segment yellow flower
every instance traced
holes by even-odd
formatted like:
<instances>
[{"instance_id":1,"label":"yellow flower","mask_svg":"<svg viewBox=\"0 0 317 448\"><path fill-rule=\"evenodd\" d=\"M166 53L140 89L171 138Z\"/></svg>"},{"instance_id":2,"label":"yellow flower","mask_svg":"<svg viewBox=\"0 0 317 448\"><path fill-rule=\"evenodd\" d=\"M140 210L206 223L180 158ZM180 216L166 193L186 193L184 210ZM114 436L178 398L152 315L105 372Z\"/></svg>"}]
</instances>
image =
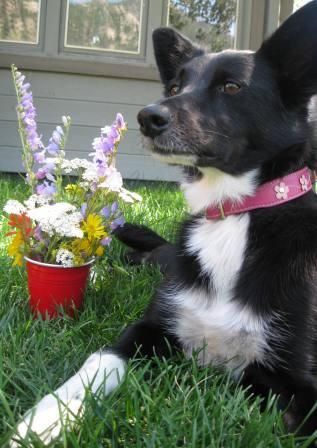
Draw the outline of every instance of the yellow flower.
<instances>
[{"instance_id":1,"label":"yellow flower","mask_svg":"<svg viewBox=\"0 0 317 448\"><path fill-rule=\"evenodd\" d=\"M95 252L97 256L102 256L104 253L104 247L102 246L98 246Z\"/></svg>"},{"instance_id":2,"label":"yellow flower","mask_svg":"<svg viewBox=\"0 0 317 448\"><path fill-rule=\"evenodd\" d=\"M81 257L81 255L87 256L88 257L92 255L92 250L90 241L86 238L82 238L82 239L77 238L72 242L72 246L71 250L76 256Z\"/></svg>"},{"instance_id":3,"label":"yellow flower","mask_svg":"<svg viewBox=\"0 0 317 448\"><path fill-rule=\"evenodd\" d=\"M83 258L79 256L75 256L73 260L74 266L80 266L84 264L86 260Z\"/></svg>"},{"instance_id":4,"label":"yellow flower","mask_svg":"<svg viewBox=\"0 0 317 448\"><path fill-rule=\"evenodd\" d=\"M84 189L80 186L76 184L68 184L65 188L65 190L75 195L77 194L80 195L84 192Z\"/></svg>"},{"instance_id":5,"label":"yellow flower","mask_svg":"<svg viewBox=\"0 0 317 448\"><path fill-rule=\"evenodd\" d=\"M18 265L22 267L24 242L22 233L19 229L8 247L8 255L12 257L14 257L13 265Z\"/></svg>"},{"instance_id":6,"label":"yellow flower","mask_svg":"<svg viewBox=\"0 0 317 448\"><path fill-rule=\"evenodd\" d=\"M23 254L19 253L17 253L14 258L13 265L13 266L15 265L22 266L23 264Z\"/></svg>"},{"instance_id":7,"label":"yellow flower","mask_svg":"<svg viewBox=\"0 0 317 448\"><path fill-rule=\"evenodd\" d=\"M102 219L100 216L93 214L89 214L86 220L87 221L84 221L82 225L82 229L87 235L88 240L91 241L94 239L99 239L107 235L104 227L102 224Z\"/></svg>"}]
</instances>

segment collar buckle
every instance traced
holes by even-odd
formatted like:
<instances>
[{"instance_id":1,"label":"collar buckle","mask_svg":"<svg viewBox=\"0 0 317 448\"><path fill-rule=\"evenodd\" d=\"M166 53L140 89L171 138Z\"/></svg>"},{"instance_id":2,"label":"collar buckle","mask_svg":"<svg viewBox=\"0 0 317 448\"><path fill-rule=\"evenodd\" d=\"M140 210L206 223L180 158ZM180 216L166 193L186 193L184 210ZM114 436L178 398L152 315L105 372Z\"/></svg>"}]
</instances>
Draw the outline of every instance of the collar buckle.
<instances>
[{"instance_id":1,"label":"collar buckle","mask_svg":"<svg viewBox=\"0 0 317 448\"><path fill-rule=\"evenodd\" d=\"M220 214L220 218L224 220L226 217L224 210L224 208L222 202L220 202L219 206L218 206Z\"/></svg>"}]
</instances>

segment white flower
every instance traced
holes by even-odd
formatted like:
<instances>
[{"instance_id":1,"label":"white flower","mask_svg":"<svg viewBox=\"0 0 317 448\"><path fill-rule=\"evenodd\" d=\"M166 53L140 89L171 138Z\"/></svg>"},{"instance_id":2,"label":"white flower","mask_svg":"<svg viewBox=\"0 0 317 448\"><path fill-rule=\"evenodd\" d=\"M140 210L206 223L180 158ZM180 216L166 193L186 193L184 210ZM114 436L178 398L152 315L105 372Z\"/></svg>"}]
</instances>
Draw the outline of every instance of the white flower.
<instances>
[{"instance_id":1,"label":"white flower","mask_svg":"<svg viewBox=\"0 0 317 448\"><path fill-rule=\"evenodd\" d=\"M102 128L101 129L101 133L107 135L108 135L109 131L110 133L111 127L112 126L106 126Z\"/></svg>"},{"instance_id":2,"label":"white flower","mask_svg":"<svg viewBox=\"0 0 317 448\"><path fill-rule=\"evenodd\" d=\"M65 127L69 126L71 118L68 116L62 116L62 120L63 124Z\"/></svg>"},{"instance_id":3,"label":"white flower","mask_svg":"<svg viewBox=\"0 0 317 448\"><path fill-rule=\"evenodd\" d=\"M89 164L85 170L82 176L83 180L85 180L89 182L98 182L99 178L99 176L96 165L94 163L90 162L88 162Z\"/></svg>"},{"instance_id":4,"label":"white flower","mask_svg":"<svg viewBox=\"0 0 317 448\"><path fill-rule=\"evenodd\" d=\"M26 208L23 204L16 200L8 200L5 205L3 209L5 213L19 215L23 213L26 213Z\"/></svg>"},{"instance_id":5,"label":"white flower","mask_svg":"<svg viewBox=\"0 0 317 448\"><path fill-rule=\"evenodd\" d=\"M142 197L138 194L134 192L131 192L123 188L122 188L119 194L119 196L123 201L127 203L140 202L142 201Z\"/></svg>"},{"instance_id":6,"label":"white flower","mask_svg":"<svg viewBox=\"0 0 317 448\"><path fill-rule=\"evenodd\" d=\"M93 163L85 159L75 158L76 159L67 160L63 160L61 166L65 173L69 173L73 171L75 171L81 168L86 169L87 169L92 166L93 166Z\"/></svg>"},{"instance_id":7,"label":"white flower","mask_svg":"<svg viewBox=\"0 0 317 448\"><path fill-rule=\"evenodd\" d=\"M86 182L79 182L79 186L83 188L84 190L88 190L90 186L89 182L85 181Z\"/></svg>"},{"instance_id":8,"label":"white flower","mask_svg":"<svg viewBox=\"0 0 317 448\"><path fill-rule=\"evenodd\" d=\"M32 210L33 209L37 207L35 206L42 206L48 204L51 200L51 198L44 195L42 195L32 194L28 199L24 201L24 203L28 210Z\"/></svg>"},{"instance_id":9,"label":"white flower","mask_svg":"<svg viewBox=\"0 0 317 448\"><path fill-rule=\"evenodd\" d=\"M120 192L122 188L123 182L121 174L112 166L107 169L107 173L106 178L103 182L98 185L98 188L107 188L114 192Z\"/></svg>"},{"instance_id":10,"label":"white flower","mask_svg":"<svg viewBox=\"0 0 317 448\"><path fill-rule=\"evenodd\" d=\"M50 236L56 234L60 236L83 238L83 233L80 228L80 224L83 218L81 213L77 211L75 206L71 204L60 202L62 203L48 204L31 210L27 213L30 218L38 223L42 231L46 233Z\"/></svg>"},{"instance_id":11,"label":"white flower","mask_svg":"<svg viewBox=\"0 0 317 448\"><path fill-rule=\"evenodd\" d=\"M74 254L68 250L66 249L59 249L56 255L56 261L59 265L60 264L65 267L71 267L75 264L73 262L74 258Z\"/></svg>"}]
</instances>

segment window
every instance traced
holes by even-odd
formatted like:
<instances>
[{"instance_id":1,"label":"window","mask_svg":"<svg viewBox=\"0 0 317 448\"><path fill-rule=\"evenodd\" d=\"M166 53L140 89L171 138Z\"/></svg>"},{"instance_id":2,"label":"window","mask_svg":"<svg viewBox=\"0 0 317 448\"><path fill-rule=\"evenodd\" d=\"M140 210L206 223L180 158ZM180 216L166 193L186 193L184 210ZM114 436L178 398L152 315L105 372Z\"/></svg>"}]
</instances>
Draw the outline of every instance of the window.
<instances>
[{"instance_id":1,"label":"window","mask_svg":"<svg viewBox=\"0 0 317 448\"><path fill-rule=\"evenodd\" d=\"M169 9L169 25L178 30L195 42L205 47L210 51L218 51L229 48L233 48L235 39L236 23L237 0L194 0L190 1L186 0L170 0Z\"/></svg>"},{"instance_id":2,"label":"window","mask_svg":"<svg viewBox=\"0 0 317 448\"><path fill-rule=\"evenodd\" d=\"M295 11L303 6L310 1L312 0L294 0L293 9L293 11Z\"/></svg>"},{"instance_id":3,"label":"window","mask_svg":"<svg viewBox=\"0 0 317 448\"><path fill-rule=\"evenodd\" d=\"M1 0L0 9L0 41L9 42L13 42L33 44L38 44L39 36L40 8L40 0Z\"/></svg>"},{"instance_id":4,"label":"window","mask_svg":"<svg viewBox=\"0 0 317 448\"><path fill-rule=\"evenodd\" d=\"M67 14L65 40L65 47L82 48L139 54L140 50L141 23L142 17L142 0L67 0Z\"/></svg>"},{"instance_id":5,"label":"window","mask_svg":"<svg viewBox=\"0 0 317 448\"><path fill-rule=\"evenodd\" d=\"M258 49L265 37L277 27L279 21L285 20L292 11L293 7L298 8L306 0L246 0L0 0L0 67L8 68L13 61L25 69L54 71L140 79L158 79L152 45L152 31L156 28L168 24L186 35L194 41L212 51L235 47L239 49Z\"/></svg>"}]
</instances>

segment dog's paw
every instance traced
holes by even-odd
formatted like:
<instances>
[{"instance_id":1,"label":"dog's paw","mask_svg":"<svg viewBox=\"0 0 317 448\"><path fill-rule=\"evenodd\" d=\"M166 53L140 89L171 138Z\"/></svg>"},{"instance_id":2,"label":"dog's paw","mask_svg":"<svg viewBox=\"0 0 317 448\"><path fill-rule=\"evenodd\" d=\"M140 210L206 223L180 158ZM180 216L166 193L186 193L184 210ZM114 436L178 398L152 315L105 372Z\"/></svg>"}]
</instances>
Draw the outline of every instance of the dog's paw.
<instances>
[{"instance_id":1,"label":"dog's paw","mask_svg":"<svg viewBox=\"0 0 317 448\"><path fill-rule=\"evenodd\" d=\"M49 444L53 440L59 437L63 427L68 427L72 425L83 409L83 398L79 397L78 398L74 397L69 401L64 403L61 398L53 394L48 394L32 409L27 412L17 427L15 434L10 443L10 448L15 448L20 446L19 440L27 440L28 434L35 434L40 441L45 445Z\"/></svg>"},{"instance_id":2,"label":"dog's paw","mask_svg":"<svg viewBox=\"0 0 317 448\"><path fill-rule=\"evenodd\" d=\"M98 352L90 356L78 372L52 394L47 395L33 408L27 412L18 426L10 443L10 448L14 448L20 446L19 441L27 439L28 435L35 434L42 443L46 445L60 436L63 428L67 429L73 426L79 420L83 413L84 409L84 401L87 389L98 396L101 391L105 396L112 391L120 382L124 374L125 368L125 364L123 360L114 354L107 352ZM28 443L28 447L33 446Z\"/></svg>"}]
</instances>

